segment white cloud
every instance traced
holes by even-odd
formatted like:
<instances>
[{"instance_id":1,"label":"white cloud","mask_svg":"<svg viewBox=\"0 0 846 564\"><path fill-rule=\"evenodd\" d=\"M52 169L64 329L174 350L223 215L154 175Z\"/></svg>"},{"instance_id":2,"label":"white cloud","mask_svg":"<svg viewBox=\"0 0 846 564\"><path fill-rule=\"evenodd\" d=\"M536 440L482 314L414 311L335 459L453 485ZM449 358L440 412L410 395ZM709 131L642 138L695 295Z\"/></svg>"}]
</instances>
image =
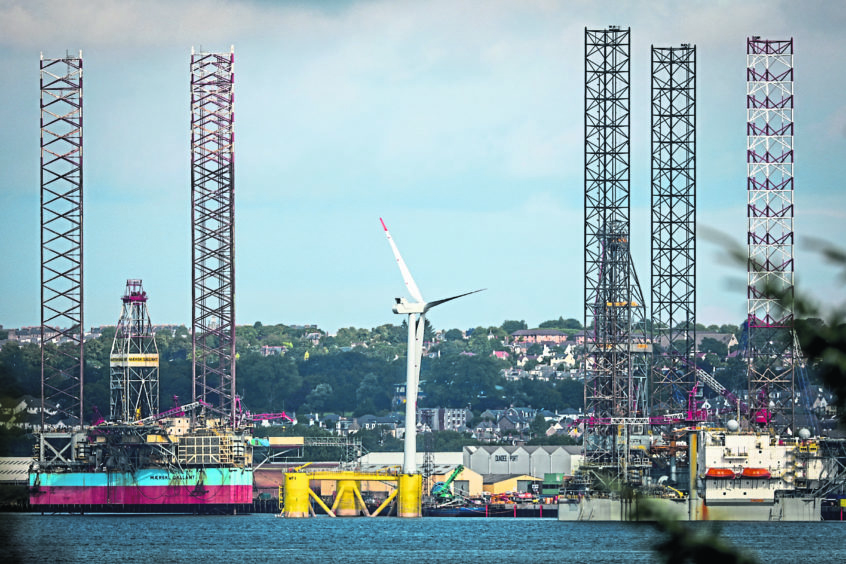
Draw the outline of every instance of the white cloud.
<instances>
[{"instance_id":1,"label":"white cloud","mask_svg":"<svg viewBox=\"0 0 846 564\"><path fill-rule=\"evenodd\" d=\"M100 47L118 49L159 48L169 46L184 46L194 40L207 40L236 35L255 27L259 22L260 13L248 4L214 0L204 0L189 2L172 2L165 0L90 0L75 2L52 0L11 0L0 6L0 42L14 47L40 49L49 46L78 45L83 48Z\"/></svg>"}]
</instances>

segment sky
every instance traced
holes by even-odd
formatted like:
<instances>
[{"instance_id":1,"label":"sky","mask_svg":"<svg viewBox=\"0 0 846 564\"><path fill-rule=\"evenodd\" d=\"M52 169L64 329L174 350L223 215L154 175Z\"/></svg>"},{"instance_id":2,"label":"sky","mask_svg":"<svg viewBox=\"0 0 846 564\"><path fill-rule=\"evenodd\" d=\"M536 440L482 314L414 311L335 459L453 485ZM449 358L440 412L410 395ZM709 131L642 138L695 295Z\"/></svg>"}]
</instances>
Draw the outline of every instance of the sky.
<instances>
[{"instance_id":1,"label":"sky","mask_svg":"<svg viewBox=\"0 0 846 564\"><path fill-rule=\"evenodd\" d=\"M746 316L745 266L731 263L724 248L704 236L707 227L745 245L746 221L745 44L748 36L795 40L795 214L797 288L830 309L846 302L844 282L814 247L814 237L840 243L846 234L846 195L842 184L846 139L846 79L839 61L846 48L846 3L821 1L573 1L527 0L338 1L0 0L0 43L4 56L0 109L0 324L8 328L40 324L39 231L39 54L52 58L84 51L84 148L85 326L116 324L126 278L143 279L153 323L191 323L189 62L191 50L235 52L235 203L236 323L316 324L325 331L403 322L390 308L405 289L378 218L383 217L425 299L432 300L479 288L488 290L432 309L428 317L436 328L468 328L524 319L530 327L559 316L583 319L583 226L584 28L631 27L631 245L638 276L649 301L650 117L650 46L697 45L697 318L704 324L739 323Z\"/></svg>"}]
</instances>

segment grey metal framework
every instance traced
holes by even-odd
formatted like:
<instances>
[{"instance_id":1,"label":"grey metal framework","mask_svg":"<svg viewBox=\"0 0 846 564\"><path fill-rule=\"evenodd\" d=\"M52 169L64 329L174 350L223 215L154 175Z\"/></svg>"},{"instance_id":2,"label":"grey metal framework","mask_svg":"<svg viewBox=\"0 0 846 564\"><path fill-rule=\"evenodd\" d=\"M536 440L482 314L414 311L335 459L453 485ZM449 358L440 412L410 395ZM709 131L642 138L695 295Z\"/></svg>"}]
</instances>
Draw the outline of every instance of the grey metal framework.
<instances>
[{"instance_id":1,"label":"grey metal framework","mask_svg":"<svg viewBox=\"0 0 846 564\"><path fill-rule=\"evenodd\" d=\"M650 348L645 331L645 309L642 294L630 255L630 173L629 168L630 146L630 29L611 28L601 30L585 30L585 294L585 406L588 419L585 425L584 446L587 465L605 472L616 472L617 477L631 481L637 470L627 438L637 431L626 424L624 432L618 433L617 427L601 423L613 417L633 418L645 416L649 361L646 353Z\"/></svg>"},{"instance_id":2,"label":"grey metal framework","mask_svg":"<svg viewBox=\"0 0 846 564\"><path fill-rule=\"evenodd\" d=\"M122 298L122 308L111 350L110 361L110 417L111 421L133 422L159 413L159 358L147 304L147 296L140 279L128 279L125 292Z\"/></svg>"},{"instance_id":3,"label":"grey metal framework","mask_svg":"<svg viewBox=\"0 0 846 564\"><path fill-rule=\"evenodd\" d=\"M77 420L81 425L83 416L84 325L83 317L83 61L81 51L79 56L40 60L40 134L41 262L41 402L41 431L46 431L45 410L52 406L63 419Z\"/></svg>"},{"instance_id":4,"label":"grey metal framework","mask_svg":"<svg viewBox=\"0 0 846 564\"><path fill-rule=\"evenodd\" d=\"M794 288L793 173L794 154L793 87L793 40L771 40L754 37L747 39L747 109L748 279L747 296L748 346L749 424L769 427L782 432L789 428L794 430L794 362L799 352L795 350L793 337L794 315L791 300Z\"/></svg>"},{"instance_id":5,"label":"grey metal framework","mask_svg":"<svg viewBox=\"0 0 846 564\"><path fill-rule=\"evenodd\" d=\"M651 411L653 416L678 412L687 408L688 398L696 383L695 357L696 325L696 240L696 47L689 45L677 47L651 47L651 140L652 148L651 171L651 274L652 342L658 346L653 357Z\"/></svg>"},{"instance_id":6,"label":"grey metal framework","mask_svg":"<svg viewBox=\"0 0 846 564\"><path fill-rule=\"evenodd\" d=\"M432 486L430 478L434 473L434 455L433 451L434 443L434 434L430 432L423 435L424 447L424 458L422 467L423 489L423 493L427 496L431 494L431 488Z\"/></svg>"},{"instance_id":7,"label":"grey metal framework","mask_svg":"<svg viewBox=\"0 0 846 564\"><path fill-rule=\"evenodd\" d=\"M218 413L234 425L236 421L234 397L236 389L235 331L234 196L234 48L228 53L196 53L191 50L191 153L192 247L192 307L193 399L206 402Z\"/></svg>"}]
</instances>

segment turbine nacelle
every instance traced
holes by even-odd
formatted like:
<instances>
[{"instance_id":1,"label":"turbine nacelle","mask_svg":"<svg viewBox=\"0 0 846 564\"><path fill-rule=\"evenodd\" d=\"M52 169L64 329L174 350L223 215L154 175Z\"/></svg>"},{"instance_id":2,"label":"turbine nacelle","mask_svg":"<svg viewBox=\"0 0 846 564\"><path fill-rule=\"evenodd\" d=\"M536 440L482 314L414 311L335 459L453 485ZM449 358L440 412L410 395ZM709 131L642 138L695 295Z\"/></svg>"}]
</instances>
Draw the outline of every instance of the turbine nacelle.
<instances>
[{"instance_id":1,"label":"turbine nacelle","mask_svg":"<svg viewBox=\"0 0 846 564\"><path fill-rule=\"evenodd\" d=\"M405 298L395 298L396 304L391 310L396 314L423 314L428 308L426 303L412 302L407 301Z\"/></svg>"}]
</instances>

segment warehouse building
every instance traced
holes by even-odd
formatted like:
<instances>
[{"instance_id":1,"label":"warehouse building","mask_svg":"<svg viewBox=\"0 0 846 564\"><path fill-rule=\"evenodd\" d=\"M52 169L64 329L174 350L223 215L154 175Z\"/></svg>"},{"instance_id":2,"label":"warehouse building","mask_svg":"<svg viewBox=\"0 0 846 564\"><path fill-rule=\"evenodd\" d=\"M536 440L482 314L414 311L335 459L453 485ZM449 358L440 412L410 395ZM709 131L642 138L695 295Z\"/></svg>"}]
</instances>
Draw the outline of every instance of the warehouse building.
<instances>
[{"instance_id":1,"label":"warehouse building","mask_svg":"<svg viewBox=\"0 0 846 564\"><path fill-rule=\"evenodd\" d=\"M561 446L542 445L538 446L523 446L465 446L463 450L463 465L481 475L527 475L542 479L545 474L556 473L567 475L572 475L581 464L583 457L580 446L571 445Z\"/></svg>"}]
</instances>

